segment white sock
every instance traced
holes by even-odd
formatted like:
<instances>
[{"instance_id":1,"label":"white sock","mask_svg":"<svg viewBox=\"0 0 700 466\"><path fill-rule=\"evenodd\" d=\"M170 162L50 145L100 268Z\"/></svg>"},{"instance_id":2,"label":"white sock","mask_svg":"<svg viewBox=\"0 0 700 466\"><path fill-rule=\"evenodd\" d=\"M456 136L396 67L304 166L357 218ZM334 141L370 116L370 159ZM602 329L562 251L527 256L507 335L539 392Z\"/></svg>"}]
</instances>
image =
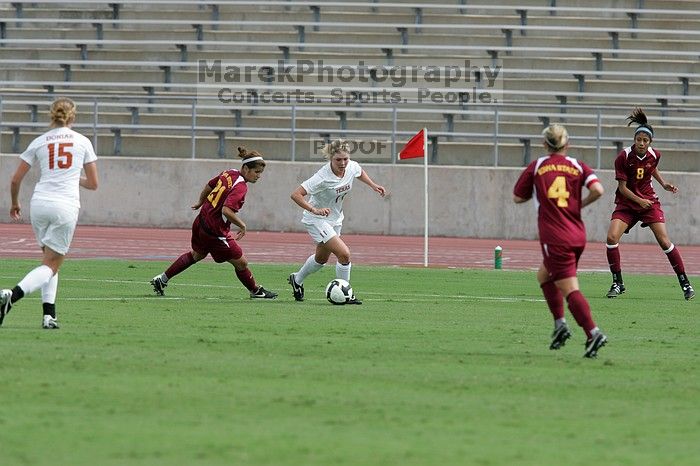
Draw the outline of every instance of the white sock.
<instances>
[{"instance_id":1,"label":"white sock","mask_svg":"<svg viewBox=\"0 0 700 466\"><path fill-rule=\"evenodd\" d=\"M166 285L169 279L165 273L166 272L164 272L160 274L160 278L162 283Z\"/></svg>"},{"instance_id":2,"label":"white sock","mask_svg":"<svg viewBox=\"0 0 700 466\"><path fill-rule=\"evenodd\" d=\"M53 272L51 268L45 265L37 267L28 273L18 284L18 285L26 295L31 293L40 288L50 280L53 275Z\"/></svg>"},{"instance_id":3,"label":"white sock","mask_svg":"<svg viewBox=\"0 0 700 466\"><path fill-rule=\"evenodd\" d=\"M596 335L600 333L600 329L596 326L590 332L592 337L598 336Z\"/></svg>"},{"instance_id":4,"label":"white sock","mask_svg":"<svg viewBox=\"0 0 700 466\"><path fill-rule=\"evenodd\" d=\"M560 318L555 321L555 329L559 328L561 326L566 324L566 322L565 318Z\"/></svg>"},{"instance_id":5,"label":"white sock","mask_svg":"<svg viewBox=\"0 0 700 466\"><path fill-rule=\"evenodd\" d=\"M42 299L42 303L56 304L55 303L57 293L58 279L58 274L56 274L51 277L52 278L41 287Z\"/></svg>"},{"instance_id":6,"label":"white sock","mask_svg":"<svg viewBox=\"0 0 700 466\"><path fill-rule=\"evenodd\" d=\"M307 259L303 266L301 268L295 275L295 280L298 285L303 284L304 279L310 274L316 272L322 268L325 264L319 264L315 259L315 255L310 255Z\"/></svg>"},{"instance_id":7,"label":"white sock","mask_svg":"<svg viewBox=\"0 0 700 466\"><path fill-rule=\"evenodd\" d=\"M336 278L339 278L347 281L350 282L351 263L344 265L338 262L337 264L336 262Z\"/></svg>"}]
</instances>

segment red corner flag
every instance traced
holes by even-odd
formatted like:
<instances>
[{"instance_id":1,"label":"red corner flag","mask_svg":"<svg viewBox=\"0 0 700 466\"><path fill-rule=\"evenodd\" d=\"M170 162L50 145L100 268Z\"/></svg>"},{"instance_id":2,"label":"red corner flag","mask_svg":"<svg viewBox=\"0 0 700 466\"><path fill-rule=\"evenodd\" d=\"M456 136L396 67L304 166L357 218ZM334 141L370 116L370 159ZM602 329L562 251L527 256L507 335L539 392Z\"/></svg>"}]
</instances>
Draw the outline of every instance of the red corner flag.
<instances>
[{"instance_id":1,"label":"red corner flag","mask_svg":"<svg viewBox=\"0 0 700 466\"><path fill-rule=\"evenodd\" d=\"M406 143L402 150L399 152L398 156L400 160L412 158L426 157L427 147L427 129L423 128Z\"/></svg>"}]
</instances>

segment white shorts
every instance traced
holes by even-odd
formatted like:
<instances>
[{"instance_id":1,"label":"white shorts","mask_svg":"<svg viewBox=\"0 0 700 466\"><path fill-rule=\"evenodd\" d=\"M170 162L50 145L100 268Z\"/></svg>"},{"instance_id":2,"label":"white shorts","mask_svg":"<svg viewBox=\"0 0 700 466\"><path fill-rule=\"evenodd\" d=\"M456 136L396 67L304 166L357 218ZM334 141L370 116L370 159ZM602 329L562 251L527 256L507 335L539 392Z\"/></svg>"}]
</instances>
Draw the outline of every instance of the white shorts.
<instances>
[{"instance_id":1,"label":"white shorts","mask_svg":"<svg viewBox=\"0 0 700 466\"><path fill-rule=\"evenodd\" d=\"M311 222L302 222L315 243L325 243L336 236L340 236L342 225L331 226L326 220L314 220Z\"/></svg>"},{"instance_id":2,"label":"white shorts","mask_svg":"<svg viewBox=\"0 0 700 466\"><path fill-rule=\"evenodd\" d=\"M46 201L39 201L30 203L30 216L31 222L37 241L41 247L45 246L62 255L66 255L69 249L76 226L79 212L79 208L72 207L59 204L46 203Z\"/></svg>"}]
</instances>

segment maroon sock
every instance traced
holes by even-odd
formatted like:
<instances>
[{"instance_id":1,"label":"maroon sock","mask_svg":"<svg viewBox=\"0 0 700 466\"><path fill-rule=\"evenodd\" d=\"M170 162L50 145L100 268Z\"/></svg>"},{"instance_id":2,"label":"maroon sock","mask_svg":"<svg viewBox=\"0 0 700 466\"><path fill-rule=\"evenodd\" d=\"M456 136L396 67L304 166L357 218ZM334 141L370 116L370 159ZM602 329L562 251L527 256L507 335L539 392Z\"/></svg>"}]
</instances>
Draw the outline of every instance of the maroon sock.
<instances>
[{"instance_id":1,"label":"maroon sock","mask_svg":"<svg viewBox=\"0 0 700 466\"><path fill-rule=\"evenodd\" d=\"M678 274L685 274L685 270L683 261L680 253L677 247L674 246L672 250L666 253L668 259L674 271Z\"/></svg>"},{"instance_id":2,"label":"maroon sock","mask_svg":"<svg viewBox=\"0 0 700 466\"><path fill-rule=\"evenodd\" d=\"M606 245L606 253L609 266L610 270L613 274L621 272L621 261L620 257L619 246L615 246L614 248L610 248L609 245Z\"/></svg>"},{"instance_id":3,"label":"maroon sock","mask_svg":"<svg viewBox=\"0 0 700 466\"><path fill-rule=\"evenodd\" d=\"M188 252L181 255L178 259L173 262L169 268L165 271L165 275L170 279L185 270L196 262L193 257L192 252Z\"/></svg>"},{"instance_id":4,"label":"maroon sock","mask_svg":"<svg viewBox=\"0 0 700 466\"><path fill-rule=\"evenodd\" d=\"M583 328L588 338L591 338L591 330L596 327L591 315L589 303L580 291L581 290L575 290L566 297L569 309L579 326Z\"/></svg>"},{"instance_id":5,"label":"maroon sock","mask_svg":"<svg viewBox=\"0 0 700 466\"><path fill-rule=\"evenodd\" d=\"M235 270L236 275L242 284L251 292L257 290L257 285L254 278L252 273L248 267L243 270Z\"/></svg>"},{"instance_id":6,"label":"maroon sock","mask_svg":"<svg viewBox=\"0 0 700 466\"><path fill-rule=\"evenodd\" d=\"M540 285L545 299L552 314L555 321L564 317L565 314L563 302L563 297L560 291L554 283L554 282L550 280Z\"/></svg>"}]
</instances>

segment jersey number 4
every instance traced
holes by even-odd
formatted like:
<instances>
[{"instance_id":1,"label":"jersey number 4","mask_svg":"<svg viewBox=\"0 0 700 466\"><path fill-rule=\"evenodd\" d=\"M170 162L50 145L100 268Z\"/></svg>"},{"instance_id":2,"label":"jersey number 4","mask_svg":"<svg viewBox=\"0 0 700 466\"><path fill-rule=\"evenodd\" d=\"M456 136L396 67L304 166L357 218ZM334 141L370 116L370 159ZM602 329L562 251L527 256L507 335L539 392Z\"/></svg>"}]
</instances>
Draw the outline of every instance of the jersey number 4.
<instances>
[{"instance_id":1,"label":"jersey number 4","mask_svg":"<svg viewBox=\"0 0 700 466\"><path fill-rule=\"evenodd\" d=\"M57 143L48 145L49 161L49 169L52 170L55 168L62 169L69 169L72 165L72 154L69 149L73 146L73 143Z\"/></svg>"},{"instance_id":2,"label":"jersey number 4","mask_svg":"<svg viewBox=\"0 0 700 466\"><path fill-rule=\"evenodd\" d=\"M563 176L557 176L554 180L550 186L547 191L547 197L551 199L557 199L557 206L563 208L568 207L568 198L570 197L570 193L567 189L566 184L566 178Z\"/></svg>"}]
</instances>

